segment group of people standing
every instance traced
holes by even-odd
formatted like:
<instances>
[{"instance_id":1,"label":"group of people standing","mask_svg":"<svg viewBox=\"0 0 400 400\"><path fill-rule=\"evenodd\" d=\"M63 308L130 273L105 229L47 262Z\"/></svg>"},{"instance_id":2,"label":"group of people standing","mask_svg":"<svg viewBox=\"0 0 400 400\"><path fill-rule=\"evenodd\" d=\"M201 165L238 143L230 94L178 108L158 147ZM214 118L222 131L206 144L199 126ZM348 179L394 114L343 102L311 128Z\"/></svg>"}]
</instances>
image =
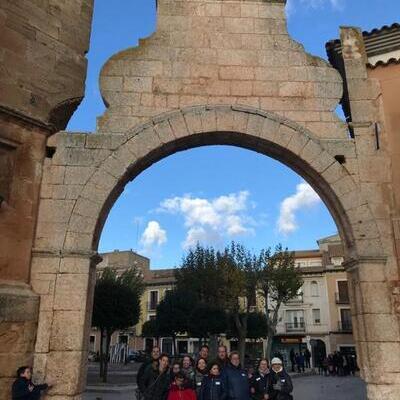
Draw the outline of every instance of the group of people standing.
<instances>
[{"instance_id":1,"label":"group of people standing","mask_svg":"<svg viewBox=\"0 0 400 400\"><path fill-rule=\"evenodd\" d=\"M306 367L307 369L311 368L311 353L307 348L303 351L297 352L296 353L292 347L290 353L291 369L293 373L297 368L297 372L300 373L305 372Z\"/></svg>"},{"instance_id":2,"label":"group of people standing","mask_svg":"<svg viewBox=\"0 0 400 400\"><path fill-rule=\"evenodd\" d=\"M343 354L338 351L334 352L325 357L321 357L317 360L318 370L318 374L326 376L342 376L355 375L358 368L357 363L356 356L352 354Z\"/></svg>"},{"instance_id":3,"label":"group of people standing","mask_svg":"<svg viewBox=\"0 0 400 400\"><path fill-rule=\"evenodd\" d=\"M138 392L139 398L146 400L287 400L293 400L292 394L293 388L291 379L283 367L281 359L275 357L271 361L271 370L267 359L263 359L259 362L258 369L254 372L242 368L239 353L234 351L228 355L226 346L219 346L216 359L209 361L209 349L206 345L201 348L197 358L193 360L189 355L185 355L180 362L175 361L170 364L169 355L161 354L159 347L154 347L151 354L151 360L142 364L137 374Z\"/></svg>"}]
</instances>

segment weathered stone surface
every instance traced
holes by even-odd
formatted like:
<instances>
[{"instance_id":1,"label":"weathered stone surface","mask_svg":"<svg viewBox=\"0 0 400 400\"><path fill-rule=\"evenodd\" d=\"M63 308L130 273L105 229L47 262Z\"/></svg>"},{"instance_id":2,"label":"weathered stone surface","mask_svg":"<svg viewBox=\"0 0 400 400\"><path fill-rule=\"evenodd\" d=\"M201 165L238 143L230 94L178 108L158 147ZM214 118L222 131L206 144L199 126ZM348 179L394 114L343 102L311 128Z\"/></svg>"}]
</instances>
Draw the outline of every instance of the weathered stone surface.
<instances>
[{"instance_id":1,"label":"weathered stone surface","mask_svg":"<svg viewBox=\"0 0 400 400\"><path fill-rule=\"evenodd\" d=\"M0 212L0 277L29 282L36 295L23 296L16 288L0 291L1 313L7 317L0 327L0 371L6 371L0 385L4 385L16 365L31 362L38 310L40 314L36 343L35 367L39 377L53 379L57 384L50 394L55 399L78 398L83 386L88 312L91 302L93 275L90 258L98 242L97 226L128 179L141 172L145 166L178 150L199 145L219 143L241 145L274 157L308 177L332 211L347 247L346 255L353 260L350 270L352 310L362 375L369 382L369 399L396 399L399 382L398 313L399 308L398 257L393 250L400 244L396 220L398 212L394 197L393 159L387 156L388 149L396 147L385 137L386 128L378 110L379 85L368 77L360 33L353 29L343 31L342 42L353 120L354 139L350 139L348 129L332 111L341 99L343 86L339 73L322 60L307 55L302 46L291 39L286 29L283 1L159 0L158 31L136 48L121 52L110 59L101 72L101 91L109 108L99 119L98 134L69 133L61 132L46 141L45 137L55 130L48 122L62 129L82 95L85 66L84 51L87 46L92 5L90 1L76 1L44 8L44 4L17 1L0 6L4 31L0 43L0 53L12 60L12 69L5 63L7 81L0 77L0 103L25 114L24 122L11 123L8 117L1 121L1 134L14 149L6 156L15 159L17 168L13 178L19 197L10 201L13 211ZM382 121L380 149L377 142L375 121ZM11 345L16 354L5 353ZM37 210L39 217L33 242ZM35 124L25 117L37 118ZM32 247L34 256L29 270ZM37 206L40 183L41 199Z\"/></svg>"}]
</instances>

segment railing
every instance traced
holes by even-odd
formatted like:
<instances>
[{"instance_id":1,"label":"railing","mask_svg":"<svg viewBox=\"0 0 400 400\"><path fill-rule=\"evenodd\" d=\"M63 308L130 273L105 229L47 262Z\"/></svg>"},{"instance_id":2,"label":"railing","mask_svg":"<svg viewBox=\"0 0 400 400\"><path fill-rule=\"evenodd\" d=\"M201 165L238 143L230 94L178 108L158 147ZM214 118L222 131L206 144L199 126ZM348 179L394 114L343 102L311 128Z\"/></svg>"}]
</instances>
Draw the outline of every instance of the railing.
<instances>
[{"instance_id":1,"label":"railing","mask_svg":"<svg viewBox=\"0 0 400 400\"><path fill-rule=\"evenodd\" d=\"M338 324L338 331L341 332L352 332L352 322L350 321L339 321Z\"/></svg>"},{"instance_id":2,"label":"railing","mask_svg":"<svg viewBox=\"0 0 400 400\"><path fill-rule=\"evenodd\" d=\"M303 301L303 295L301 294L302 295L298 295L291 299L286 302L286 304L303 303L304 299Z\"/></svg>"},{"instance_id":3,"label":"railing","mask_svg":"<svg viewBox=\"0 0 400 400\"><path fill-rule=\"evenodd\" d=\"M305 323L303 322L296 322L292 323L287 323L285 324L286 330L286 332L305 332Z\"/></svg>"},{"instance_id":4,"label":"railing","mask_svg":"<svg viewBox=\"0 0 400 400\"><path fill-rule=\"evenodd\" d=\"M339 293L335 293L336 303L337 304L348 304L350 303L348 295L342 295Z\"/></svg>"}]
</instances>

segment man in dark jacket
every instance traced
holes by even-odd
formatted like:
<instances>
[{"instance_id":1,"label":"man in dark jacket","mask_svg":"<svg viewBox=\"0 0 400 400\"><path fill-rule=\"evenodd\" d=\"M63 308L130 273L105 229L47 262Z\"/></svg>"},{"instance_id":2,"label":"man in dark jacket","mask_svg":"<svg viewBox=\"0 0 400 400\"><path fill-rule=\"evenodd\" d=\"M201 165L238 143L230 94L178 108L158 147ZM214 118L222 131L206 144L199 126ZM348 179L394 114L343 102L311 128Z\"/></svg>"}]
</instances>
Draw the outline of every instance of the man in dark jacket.
<instances>
[{"instance_id":1,"label":"man in dark jacket","mask_svg":"<svg viewBox=\"0 0 400 400\"><path fill-rule=\"evenodd\" d=\"M293 398L291 394L293 390L293 386L292 381L290 377L283 368L282 361L278 358L273 358L271 362L271 371L269 377L267 392L269 400L292 400Z\"/></svg>"},{"instance_id":2,"label":"man in dark jacket","mask_svg":"<svg viewBox=\"0 0 400 400\"><path fill-rule=\"evenodd\" d=\"M152 364L156 365L160 356L160 349L158 346L154 346L151 352L151 353L150 357L145 360L140 367L137 373L137 377L136 378L138 386L140 381L147 367L151 364Z\"/></svg>"},{"instance_id":3,"label":"man in dark jacket","mask_svg":"<svg viewBox=\"0 0 400 400\"><path fill-rule=\"evenodd\" d=\"M250 389L248 375L246 371L241 368L240 362L240 358L239 353L234 351L235 352L231 352L229 358L230 362L226 368L222 372L222 380L226 389L227 395L227 400L250 400Z\"/></svg>"},{"instance_id":4,"label":"man in dark jacket","mask_svg":"<svg viewBox=\"0 0 400 400\"><path fill-rule=\"evenodd\" d=\"M14 382L12 386L12 400L36 400L40 399L41 392L51 387L48 384L36 385L32 383L32 373L31 368L27 366L24 366L17 369L17 378Z\"/></svg>"},{"instance_id":5,"label":"man in dark jacket","mask_svg":"<svg viewBox=\"0 0 400 400\"><path fill-rule=\"evenodd\" d=\"M167 396L170 384L169 363L169 359L166 354L162 354L159 359L157 365L152 364L148 365L144 373L139 381L139 388L142 395L145 400L165 400Z\"/></svg>"},{"instance_id":6,"label":"man in dark jacket","mask_svg":"<svg viewBox=\"0 0 400 400\"><path fill-rule=\"evenodd\" d=\"M220 372L228 365L229 361L228 357L227 350L226 346L222 345L218 346L216 362L217 362L219 366Z\"/></svg>"}]
</instances>

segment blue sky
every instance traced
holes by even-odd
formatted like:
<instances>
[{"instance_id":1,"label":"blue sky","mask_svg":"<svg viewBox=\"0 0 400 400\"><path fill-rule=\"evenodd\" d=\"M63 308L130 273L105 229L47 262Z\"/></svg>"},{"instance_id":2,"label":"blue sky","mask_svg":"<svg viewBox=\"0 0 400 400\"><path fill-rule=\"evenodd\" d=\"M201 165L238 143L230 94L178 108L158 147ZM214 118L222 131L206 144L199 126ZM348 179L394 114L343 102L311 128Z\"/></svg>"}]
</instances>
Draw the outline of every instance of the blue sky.
<instances>
[{"instance_id":1,"label":"blue sky","mask_svg":"<svg viewBox=\"0 0 400 400\"><path fill-rule=\"evenodd\" d=\"M129 184L112 209L103 231L99 251L133 248L151 257L153 267L170 267L178 264L185 250L197 240L220 247L233 238L255 250L281 242L292 249L314 248L316 239L336 232L336 227L326 208L299 176L283 165L262 155L247 150L225 146L213 146L190 150L173 155L152 166ZM112 4L105 0L96 0L90 48L88 55L89 64L85 99L70 121L68 129L72 131L95 131L96 117L105 112L98 88L98 79L100 68L110 56L120 50L137 45L138 39L150 35L155 28L155 0L113 0ZM290 34L305 46L307 51L325 58L325 41L338 37L339 25L360 26L364 31L392 23L400 14L400 3L396 0L288 0L288 25Z\"/></svg>"}]
</instances>

